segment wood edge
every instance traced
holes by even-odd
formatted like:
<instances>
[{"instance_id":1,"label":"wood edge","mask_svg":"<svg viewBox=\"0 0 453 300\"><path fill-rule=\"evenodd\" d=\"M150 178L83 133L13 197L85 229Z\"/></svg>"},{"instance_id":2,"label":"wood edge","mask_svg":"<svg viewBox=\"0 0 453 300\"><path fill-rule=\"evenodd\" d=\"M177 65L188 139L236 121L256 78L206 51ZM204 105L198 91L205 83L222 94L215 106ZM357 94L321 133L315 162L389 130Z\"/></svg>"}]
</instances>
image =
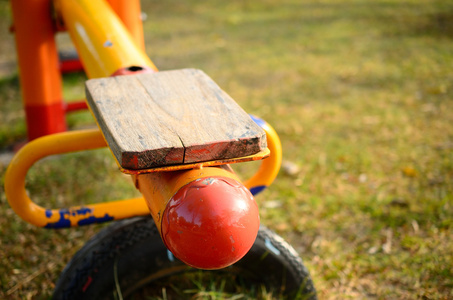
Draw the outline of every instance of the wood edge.
<instances>
[{"instance_id":1,"label":"wood edge","mask_svg":"<svg viewBox=\"0 0 453 300\"><path fill-rule=\"evenodd\" d=\"M147 150L140 152L134 152L126 151L121 154L122 162L118 162L121 168L134 170L138 170L150 168L163 167L163 166L181 164L183 163L184 152L185 152L183 148L160 148L162 149Z\"/></svg>"},{"instance_id":2,"label":"wood edge","mask_svg":"<svg viewBox=\"0 0 453 300\"><path fill-rule=\"evenodd\" d=\"M246 162L251 161L256 161L268 158L270 155L270 151L267 147L265 149L253 155L243 157L235 158L220 160L216 160L197 163L176 165L137 170L126 169L121 167L118 163L119 170L124 174L133 175L137 175L158 172L167 172L174 171L185 170L204 167L210 167L230 164Z\"/></svg>"},{"instance_id":3,"label":"wood edge","mask_svg":"<svg viewBox=\"0 0 453 300\"><path fill-rule=\"evenodd\" d=\"M118 148L119 144L115 139L113 135L108 128L104 119L101 115L97 107L94 103L94 100L91 95L88 91L88 85L95 84L94 82L101 81L101 79L110 79L108 78L102 78L89 79L85 81L85 89L86 101L88 105L88 108L95 121L97 126L101 133L107 145L107 147L114 157L117 164L121 166L122 162L121 150ZM106 130L103 129L106 128Z\"/></svg>"}]
</instances>

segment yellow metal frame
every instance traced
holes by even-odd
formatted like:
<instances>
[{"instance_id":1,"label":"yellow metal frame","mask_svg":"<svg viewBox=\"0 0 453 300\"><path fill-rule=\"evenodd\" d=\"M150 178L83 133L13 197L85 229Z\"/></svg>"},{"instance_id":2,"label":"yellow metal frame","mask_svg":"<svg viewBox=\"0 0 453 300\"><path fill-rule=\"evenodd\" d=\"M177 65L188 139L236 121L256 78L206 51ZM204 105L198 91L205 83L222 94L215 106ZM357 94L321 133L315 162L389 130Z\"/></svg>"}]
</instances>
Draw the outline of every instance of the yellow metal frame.
<instances>
[{"instance_id":1,"label":"yellow metal frame","mask_svg":"<svg viewBox=\"0 0 453 300\"><path fill-rule=\"evenodd\" d=\"M133 66L146 67L157 71L156 67L145 53L143 48L138 45L131 34L117 15L106 1L96 0L54 0L54 5L57 16L61 19L73 42L78 51L79 55L89 78L109 77L119 69Z\"/></svg>"},{"instance_id":2,"label":"yellow metal frame","mask_svg":"<svg viewBox=\"0 0 453 300\"><path fill-rule=\"evenodd\" d=\"M244 185L250 190L253 195L255 195L262 191L267 187L274 181L277 176L281 166L282 158L282 145L277 133L272 126L263 120L256 117L252 115L252 118L257 124L261 126L266 133L268 149L270 150L270 157L262 161L261 165L257 172L249 179L244 182Z\"/></svg>"},{"instance_id":3,"label":"yellow metal frame","mask_svg":"<svg viewBox=\"0 0 453 300\"><path fill-rule=\"evenodd\" d=\"M142 198L137 198L59 209L46 209L34 203L28 196L25 189L25 180L27 172L35 162L47 156L107 147L100 130L87 130L54 134L36 139L25 145L14 157L9 166L5 176L5 194L13 210L26 221L39 227L58 228L84 225L148 214L153 211L159 213L173 193L185 184L203 176L236 176L225 169L211 166L258 159L268 156L268 152L249 157L203 163L189 166L194 170L176 171L174 170L188 167L174 166L164 168L155 173L133 175L143 195L147 195L147 202ZM155 66L133 39L123 24L104 0L55 0L54 3L57 14L62 18L78 50L83 63L90 78L109 76L119 69L131 66L143 66L156 70ZM266 131L270 157L264 160L258 172L243 184L255 195L271 184L277 175L281 162L281 145L278 136L269 124L260 119L252 117ZM154 195L155 191L159 191L159 196Z\"/></svg>"},{"instance_id":4,"label":"yellow metal frame","mask_svg":"<svg viewBox=\"0 0 453 300\"><path fill-rule=\"evenodd\" d=\"M16 213L27 222L40 227L55 228L69 227L73 226L84 225L148 214L149 210L143 198L139 198L102 203L83 206L76 206L65 209L45 209L31 201L26 192L25 187L25 178L28 171L35 162L45 157L52 155L81 151L106 147L106 144L99 130L87 130L83 131L66 132L50 135L36 139L27 144L16 153L7 170L5 177L5 194L11 206Z\"/></svg>"},{"instance_id":5,"label":"yellow metal frame","mask_svg":"<svg viewBox=\"0 0 453 300\"><path fill-rule=\"evenodd\" d=\"M142 193L147 195L150 200L152 196L156 201L154 206L142 198L136 198L99 203L60 209L46 209L33 202L26 193L25 186L26 175L35 162L48 156L101 148L107 146L102 134L98 129L92 130L75 131L53 134L33 140L20 149L13 158L8 167L5 177L5 193L9 203L13 209L22 219L36 226L50 228L60 228L84 225L128 218L141 215L146 215L153 211L157 214L165 205L168 198L176 192L179 188L201 176L218 176L229 177L237 179L236 175L222 168L205 167L202 165L211 166L216 162L208 162L199 164L193 170L167 171L145 174L134 174L137 187ZM273 129L266 123L265 129L268 139L268 145L272 152L270 158L263 160L260 168L256 174L243 184L255 194L269 185L274 180L280 166L281 158L281 146L278 137ZM160 189L160 195L166 195L157 197L155 191Z\"/></svg>"}]
</instances>

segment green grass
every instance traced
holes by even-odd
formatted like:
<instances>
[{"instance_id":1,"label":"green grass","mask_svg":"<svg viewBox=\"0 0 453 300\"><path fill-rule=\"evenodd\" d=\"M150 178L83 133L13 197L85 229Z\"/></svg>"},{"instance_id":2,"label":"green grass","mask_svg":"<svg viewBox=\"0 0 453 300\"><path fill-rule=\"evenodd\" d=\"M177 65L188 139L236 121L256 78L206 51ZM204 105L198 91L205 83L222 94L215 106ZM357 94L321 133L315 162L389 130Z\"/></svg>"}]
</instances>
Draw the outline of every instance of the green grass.
<instances>
[{"instance_id":1,"label":"green grass","mask_svg":"<svg viewBox=\"0 0 453 300\"><path fill-rule=\"evenodd\" d=\"M157 281L151 286L131 295L129 299L167 300L165 299L215 299L244 300L259 299L264 300L273 299L272 295L279 295L278 292L267 290L265 286L256 285L252 287L252 292L250 286L239 280L237 274L227 274L223 273L219 274L208 273L200 271L171 276ZM285 299L280 295L278 299ZM159 293L162 296L154 296Z\"/></svg>"},{"instance_id":2,"label":"green grass","mask_svg":"<svg viewBox=\"0 0 453 300\"><path fill-rule=\"evenodd\" d=\"M398 1L394 0L220 1L174 1L143 1L143 8L148 14L145 29L147 52L161 70L191 67L203 69L247 111L263 118L275 127L284 145L284 160L295 164L299 171L291 175L283 171L271 188L258 197L262 222L283 235L298 251L311 271L321 299L453 299L453 152L453 3L439 0ZM4 195L0 192L0 242L0 298L47 299L62 267L97 227L51 231L36 228L19 219L8 206ZM128 179L118 173L108 152L100 152L71 155L43 162L32 169L27 188L39 204L55 206L123 198L137 194ZM20 102L19 83L14 72L0 79L0 149L26 137ZM65 98L83 97L83 76L73 75L65 78ZM1 61L12 60L12 38L6 35L0 43ZM79 113L70 117L70 127L77 128L92 124L88 113ZM4 32L9 25L6 2L0 2L1 26ZM4 174L6 166L0 164L0 176Z\"/></svg>"}]
</instances>

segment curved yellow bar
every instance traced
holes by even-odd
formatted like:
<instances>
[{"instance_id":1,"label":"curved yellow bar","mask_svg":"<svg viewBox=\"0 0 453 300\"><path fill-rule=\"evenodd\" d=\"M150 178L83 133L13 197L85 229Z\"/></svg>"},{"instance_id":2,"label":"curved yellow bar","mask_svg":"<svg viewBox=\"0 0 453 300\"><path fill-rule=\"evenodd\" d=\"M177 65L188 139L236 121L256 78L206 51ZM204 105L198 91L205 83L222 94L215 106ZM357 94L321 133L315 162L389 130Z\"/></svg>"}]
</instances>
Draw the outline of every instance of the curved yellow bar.
<instances>
[{"instance_id":1,"label":"curved yellow bar","mask_svg":"<svg viewBox=\"0 0 453 300\"><path fill-rule=\"evenodd\" d=\"M46 209L32 202L26 193L25 186L25 180L27 172L35 162L47 156L107 147L100 130L92 130L76 131L54 134L36 139L27 144L15 155L8 168L5 177L5 193L9 203L15 212L26 221L36 226L50 228L63 228L98 223L154 213L153 218L160 213L171 195L185 184L203 176L219 176L237 178L234 174L225 169L213 167L181 171L160 172L141 175L136 175L135 179L137 186L146 198L138 198L59 209ZM277 175L281 162L281 144L276 132L266 123L258 118L254 120L265 129L268 139L268 146L271 151L271 156L263 162L257 173L244 184L255 195L271 184Z\"/></svg>"},{"instance_id":2,"label":"curved yellow bar","mask_svg":"<svg viewBox=\"0 0 453 300\"><path fill-rule=\"evenodd\" d=\"M262 191L272 183L275 179L279 171L281 165L282 159L282 148L280 140L276 132L268 123L261 119L254 116L251 116L254 121L261 127L265 130L267 138L267 142L270 153L270 157L263 160L261 165L258 171L249 179L243 184L250 190L253 195L255 195Z\"/></svg>"},{"instance_id":3,"label":"curved yellow bar","mask_svg":"<svg viewBox=\"0 0 453 300\"><path fill-rule=\"evenodd\" d=\"M145 215L149 214L148 208L143 198L139 198L103 203L72 207L65 209L45 209L31 201L26 193L25 186L25 178L29 169L35 162L44 157L57 154L80 151L105 147L106 145L100 130L86 130L61 133L50 135L36 139L26 145L15 155L8 168L5 177L5 194L11 206L16 213L27 222L40 227L53 228L61 228L84 225L109 221L115 219L122 219L140 215Z\"/></svg>"},{"instance_id":4,"label":"curved yellow bar","mask_svg":"<svg viewBox=\"0 0 453 300\"><path fill-rule=\"evenodd\" d=\"M138 46L128 30L107 2L103 0L55 0L54 4L57 15L61 17L68 32L77 49L86 72L89 78L93 78L106 77L110 76L119 69L134 66L143 67L145 66L157 71L157 69L141 47Z\"/></svg>"}]
</instances>

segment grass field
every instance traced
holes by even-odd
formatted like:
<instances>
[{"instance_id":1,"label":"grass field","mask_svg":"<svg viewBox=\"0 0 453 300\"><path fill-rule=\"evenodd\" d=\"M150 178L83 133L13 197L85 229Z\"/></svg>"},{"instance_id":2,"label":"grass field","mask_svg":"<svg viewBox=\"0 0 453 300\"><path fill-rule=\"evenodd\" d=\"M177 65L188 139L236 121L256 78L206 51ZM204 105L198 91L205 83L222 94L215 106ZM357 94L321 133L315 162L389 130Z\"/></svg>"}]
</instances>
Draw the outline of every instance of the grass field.
<instances>
[{"instance_id":1,"label":"grass field","mask_svg":"<svg viewBox=\"0 0 453 300\"><path fill-rule=\"evenodd\" d=\"M276 181L268 190L258 197L262 222L286 238L301 255L311 272L321 299L453 299L453 3L441 0L389 0L175 1L142 1L148 17L144 24L147 52L161 70L192 67L204 70L247 111L261 117L274 126L283 143L285 164ZM70 258L100 226L53 231L36 228L19 219L8 206L1 186L0 191L0 299L48 299L59 273ZM68 155L37 163L28 176L27 189L35 201L47 207L118 199L138 195L129 179L118 172L109 153L104 151ZM26 137L17 70L0 73L0 148L4 150ZM0 3L0 67L14 60L13 37L6 32L11 21L6 0ZM84 75L65 76L65 99L83 98ZM93 125L90 113L78 113L68 117L71 129ZM0 163L2 181L7 165Z\"/></svg>"}]
</instances>

